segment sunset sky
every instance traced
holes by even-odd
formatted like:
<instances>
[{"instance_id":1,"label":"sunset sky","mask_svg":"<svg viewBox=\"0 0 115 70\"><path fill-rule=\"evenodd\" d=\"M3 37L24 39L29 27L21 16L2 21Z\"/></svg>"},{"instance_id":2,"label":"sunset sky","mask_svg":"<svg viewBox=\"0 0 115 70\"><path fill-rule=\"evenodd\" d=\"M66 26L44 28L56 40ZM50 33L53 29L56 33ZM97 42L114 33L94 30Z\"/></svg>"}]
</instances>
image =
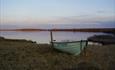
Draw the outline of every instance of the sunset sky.
<instances>
[{"instance_id":1,"label":"sunset sky","mask_svg":"<svg viewBox=\"0 0 115 70\"><path fill-rule=\"evenodd\" d=\"M92 24L101 23L105 24L110 22L114 23L115 15L115 0L0 0L0 24L3 25L28 25L49 24L67 24L67 25L83 23L81 24Z\"/></svg>"}]
</instances>

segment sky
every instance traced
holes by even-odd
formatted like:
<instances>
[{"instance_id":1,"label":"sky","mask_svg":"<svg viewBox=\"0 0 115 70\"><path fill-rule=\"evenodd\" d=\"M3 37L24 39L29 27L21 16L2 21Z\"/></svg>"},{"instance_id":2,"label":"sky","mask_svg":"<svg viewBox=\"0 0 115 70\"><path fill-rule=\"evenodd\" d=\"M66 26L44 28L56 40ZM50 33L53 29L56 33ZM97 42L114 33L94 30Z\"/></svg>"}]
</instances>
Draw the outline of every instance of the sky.
<instances>
[{"instance_id":1,"label":"sky","mask_svg":"<svg viewBox=\"0 0 115 70\"><path fill-rule=\"evenodd\" d=\"M115 24L115 0L0 0L0 24L3 25L36 25L47 24L45 25L51 24L56 25L61 24L66 25L64 24L71 25L71 23L73 27L73 25L82 24L92 24L100 24L100 25L110 23Z\"/></svg>"}]
</instances>

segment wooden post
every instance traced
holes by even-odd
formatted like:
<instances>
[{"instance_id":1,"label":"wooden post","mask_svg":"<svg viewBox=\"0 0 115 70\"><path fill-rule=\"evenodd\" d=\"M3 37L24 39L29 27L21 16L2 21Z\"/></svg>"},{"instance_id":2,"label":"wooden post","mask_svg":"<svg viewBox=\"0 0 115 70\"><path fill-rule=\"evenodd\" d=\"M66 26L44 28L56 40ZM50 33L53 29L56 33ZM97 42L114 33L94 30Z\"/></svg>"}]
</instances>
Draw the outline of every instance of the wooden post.
<instances>
[{"instance_id":1,"label":"wooden post","mask_svg":"<svg viewBox=\"0 0 115 70\"><path fill-rule=\"evenodd\" d=\"M88 40L86 40L86 48L88 45Z\"/></svg>"},{"instance_id":2,"label":"wooden post","mask_svg":"<svg viewBox=\"0 0 115 70\"><path fill-rule=\"evenodd\" d=\"M53 36L52 31L50 31L51 43L51 45L52 49L54 45L53 44Z\"/></svg>"},{"instance_id":3,"label":"wooden post","mask_svg":"<svg viewBox=\"0 0 115 70\"><path fill-rule=\"evenodd\" d=\"M82 52L82 41L81 39L80 46L80 52Z\"/></svg>"},{"instance_id":4,"label":"wooden post","mask_svg":"<svg viewBox=\"0 0 115 70\"><path fill-rule=\"evenodd\" d=\"M86 42L83 52L84 52L83 55L86 56L86 51L88 44L88 40L86 40Z\"/></svg>"},{"instance_id":5,"label":"wooden post","mask_svg":"<svg viewBox=\"0 0 115 70\"><path fill-rule=\"evenodd\" d=\"M86 45L84 51L84 55L87 56L86 51L88 44L88 40L86 40Z\"/></svg>"}]
</instances>

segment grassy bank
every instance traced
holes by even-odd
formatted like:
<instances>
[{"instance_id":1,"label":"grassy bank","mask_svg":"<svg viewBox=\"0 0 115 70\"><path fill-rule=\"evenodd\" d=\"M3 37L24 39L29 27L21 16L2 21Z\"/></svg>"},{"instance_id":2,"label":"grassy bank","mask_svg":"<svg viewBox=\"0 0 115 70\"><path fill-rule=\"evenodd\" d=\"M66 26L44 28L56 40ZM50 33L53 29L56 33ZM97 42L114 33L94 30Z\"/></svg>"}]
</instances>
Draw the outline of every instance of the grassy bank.
<instances>
[{"instance_id":1,"label":"grassy bank","mask_svg":"<svg viewBox=\"0 0 115 70\"><path fill-rule=\"evenodd\" d=\"M92 62L97 63L102 70L115 70L115 45L106 45L104 46L88 46L87 50L86 48L86 52L85 56L79 57L82 59L83 59L88 62Z\"/></svg>"},{"instance_id":2,"label":"grassy bank","mask_svg":"<svg viewBox=\"0 0 115 70\"><path fill-rule=\"evenodd\" d=\"M113 69L113 65L115 65L115 47L114 45L104 46L88 46L88 48L86 50L86 55L79 56L81 55L76 56L64 53L62 53L52 49L49 44L38 44L34 42L30 41L22 40L18 40L2 39L1 37L0 42L0 70L80 70L79 67L81 68L85 67L89 67L90 69L91 70L111 70ZM97 66L97 68L93 69L91 69L92 65ZM82 70L84 69L80 69ZM82 64L79 64L80 63Z\"/></svg>"},{"instance_id":3,"label":"grassy bank","mask_svg":"<svg viewBox=\"0 0 115 70\"><path fill-rule=\"evenodd\" d=\"M62 70L67 68L71 68L76 65L77 65L78 60L77 60L78 58L72 55L69 55L64 53L60 53L51 49L50 46L51 45L45 44L38 44L27 41L23 41L19 40L21 41L8 40L2 39L4 40L0 40L0 70Z\"/></svg>"}]
</instances>

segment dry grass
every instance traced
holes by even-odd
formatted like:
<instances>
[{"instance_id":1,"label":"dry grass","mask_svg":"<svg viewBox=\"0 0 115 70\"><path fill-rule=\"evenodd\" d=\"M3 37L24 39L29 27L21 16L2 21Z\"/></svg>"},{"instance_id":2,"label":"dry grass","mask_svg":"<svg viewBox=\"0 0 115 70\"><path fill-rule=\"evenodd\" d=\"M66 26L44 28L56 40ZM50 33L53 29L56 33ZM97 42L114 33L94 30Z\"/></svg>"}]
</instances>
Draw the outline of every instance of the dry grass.
<instances>
[{"instance_id":1,"label":"dry grass","mask_svg":"<svg viewBox=\"0 0 115 70\"><path fill-rule=\"evenodd\" d=\"M115 70L114 66L115 64L115 45L103 46L88 46L88 48L86 50L86 56L83 55L81 56L78 55L78 56L71 55L64 53L59 52L51 48L50 45L46 44L37 44L30 41L22 40L24 41L11 40L7 40L3 39L1 40L0 41L0 70L100 70ZM90 68L95 67L92 69ZM83 69L84 68L86 69Z\"/></svg>"},{"instance_id":2,"label":"dry grass","mask_svg":"<svg viewBox=\"0 0 115 70\"><path fill-rule=\"evenodd\" d=\"M86 50L86 56L82 56L82 59L86 59L84 60L88 62L93 62L97 63L102 70L115 70L115 45L106 45L104 46L88 46L88 48Z\"/></svg>"},{"instance_id":3,"label":"dry grass","mask_svg":"<svg viewBox=\"0 0 115 70\"><path fill-rule=\"evenodd\" d=\"M64 53L61 53L51 49L50 46L51 45L45 44L39 44L38 46L38 44L25 41L21 42L21 41L19 42L15 41L11 42L13 41L7 41L4 40L0 41L0 70L62 70L67 68L71 68L77 65L77 57L75 56Z\"/></svg>"}]
</instances>

